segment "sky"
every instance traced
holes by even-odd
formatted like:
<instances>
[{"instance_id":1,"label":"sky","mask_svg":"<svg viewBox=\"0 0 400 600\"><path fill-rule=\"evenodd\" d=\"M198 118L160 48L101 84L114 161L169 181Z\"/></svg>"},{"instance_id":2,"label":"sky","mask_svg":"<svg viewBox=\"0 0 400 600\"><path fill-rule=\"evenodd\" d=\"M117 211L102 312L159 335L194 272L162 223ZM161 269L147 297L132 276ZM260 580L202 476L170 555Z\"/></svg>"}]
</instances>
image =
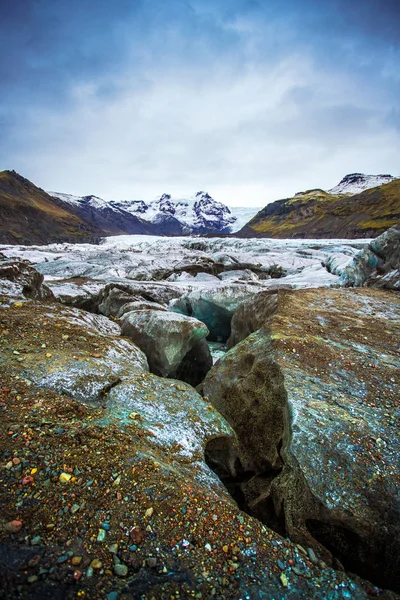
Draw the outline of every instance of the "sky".
<instances>
[{"instance_id":1,"label":"sky","mask_svg":"<svg viewBox=\"0 0 400 600\"><path fill-rule=\"evenodd\" d=\"M347 172L400 174L400 2L394 0L3 0L0 33L0 170L13 169L43 189L80 195L94 194L106 199L152 199L165 192L177 197L187 197L205 189L217 200L232 206L261 206L305 189L334 187Z\"/></svg>"}]
</instances>

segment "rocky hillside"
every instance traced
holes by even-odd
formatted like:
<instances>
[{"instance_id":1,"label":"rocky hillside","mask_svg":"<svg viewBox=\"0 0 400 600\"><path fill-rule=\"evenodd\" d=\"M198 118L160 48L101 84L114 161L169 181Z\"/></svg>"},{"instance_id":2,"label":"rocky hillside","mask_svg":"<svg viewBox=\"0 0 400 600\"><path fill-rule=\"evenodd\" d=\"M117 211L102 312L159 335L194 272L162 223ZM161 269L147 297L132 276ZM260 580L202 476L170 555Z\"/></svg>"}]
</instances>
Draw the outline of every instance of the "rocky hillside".
<instances>
[{"instance_id":1,"label":"rocky hillside","mask_svg":"<svg viewBox=\"0 0 400 600\"><path fill-rule=\"evenodd\" d=\"M334 194L318 189L310 190L296 194L294 197L276 201L268 205L257 214L238 234L242 237L303 238L365 238L376 237L395 224L400 221L400 179L395 179L390 182L353 195L347 195L343 192Z\"/></svg>"},{"instance_id":2,"label":"rocky hillside","mask_svg":"<svg viewBox=\"0 0 400 600\"><path fill-rule=\"evenodd\" d=\"M23 244L37 244L61 241L86 241L93 238L101 233L94 225L81 219L69 209L67 205L50 197L47 193L13 171L2 171L0 175L0 243Z\"/></svg>"},{"instance_id":3,"label":"rocky hillside","mask_svg":"<svg viewBox=\"0 0 400 600\"><path fill-rule=\"evenodd\" d=\"M94 241L100 237L108 235L126 233L154 233L153 226L122 210L117 212L106 207L99 209L92 197L87 197L79 206L66 202L60 198L54 198L14 171L2 171L0 175L0 242L15 244L44 244L63 241L72 242Z\"/></svg>"}]
</instances>

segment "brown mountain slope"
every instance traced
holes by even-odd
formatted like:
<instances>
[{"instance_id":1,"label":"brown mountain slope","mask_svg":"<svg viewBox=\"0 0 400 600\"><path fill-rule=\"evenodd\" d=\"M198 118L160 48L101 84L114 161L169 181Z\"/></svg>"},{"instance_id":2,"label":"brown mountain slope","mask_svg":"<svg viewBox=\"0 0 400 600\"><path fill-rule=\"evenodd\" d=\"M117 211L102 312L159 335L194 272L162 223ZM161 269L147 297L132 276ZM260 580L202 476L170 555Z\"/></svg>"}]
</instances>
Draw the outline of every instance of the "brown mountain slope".
<instances>
[{"instance_id":1,"label":"brown mountain slope","mask_svg":"<svg viewBox=\"0 0 400 600\"><path fill-rule=\"evenodd\" d=\"M302 238L361 238L376 237L400 221L400 179L390 183L373 188L352 196L333 195L318 189L305 192L288 199L279 200L268 205L263 209L237 234L241 237Z\"/></svg>"},{"instance_id":2,"label":"brown mountain slope","mask_svg":"<svg viewBox=\"0 0 400 600\"><path fill-rule=\"evenodd\" d=\"M55 199L23 177L13 171L2 171L0 175L0 243L7 244L41 244L64 241L73 242L93 240L102 234L101 230L73 214L64 203Z\"/></svg>"},{"instance_id":3,"label":"brown mountain slope","mask_svg":"<svg viewBox=\"0 0 400 600\"><path fill-rule=\"evenodd\" d=\"M57 242L93 242L102 236L137 233L142 234L149 234L154 233L154 226L145 222L133 215L121 210L106 209L101 211L85 206L72 206L68 203L51 196L14 171L2 171L0 175L0 243L7 244L45 244Z\"/></svg>"}]
</instances>

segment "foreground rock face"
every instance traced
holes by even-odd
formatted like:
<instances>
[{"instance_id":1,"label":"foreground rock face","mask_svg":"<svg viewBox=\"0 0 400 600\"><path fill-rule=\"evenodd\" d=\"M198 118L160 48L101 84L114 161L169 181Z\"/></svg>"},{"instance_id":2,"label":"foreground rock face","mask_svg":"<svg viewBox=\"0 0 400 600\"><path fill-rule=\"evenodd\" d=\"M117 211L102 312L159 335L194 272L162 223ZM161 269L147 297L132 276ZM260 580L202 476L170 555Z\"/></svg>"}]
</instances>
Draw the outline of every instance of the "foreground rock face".
<instances>
[{"instance_id":1,"label":"foreground rock face","mask_svg":"<svg viewBox=\"0 0 400 600\"><path fill-rule=\"evenodd\" d=\"M116 325L105 318L58 306L0 297L0 349L2 364L0 387L0 569L2 598L40 599L85 597L91 600L118 598L133 600L143 597L166 599L173 597L275 598L366 599L368 590L378 593L369 583L364 587L327 567L317 557L311 562L305 550L280 537L244 513L240 512L214 473L205 464L204 455L223 466L224 472L232 477L237 454L235 434L226 421L188 385L148 373L140 351L124 339L116 346ZM46 373L61 371L61 362L70 373L69 359L88 364L108 365L116 380L102 391L102 402L81 402L88 385L75 373L68 388L47 382ZM128 370L129 353L136 357Z\"/></svg>"},{"instance_id":2,"label":"foreground rock face","mask_svg":"<svg viewBox=\"0 0 400 600\"><path fill-rule=\"evenodd\" d=\"M267 324L237 345L213 367L203 384L204 395L222 413L239 435L241 468L237 473L237 496L251 512L300 543L318 548L329 561L329 552L352 571L396 589L400 589L399 572L400 531L399 406L400 363L397 344L400 337L400 299L394 292L363 290L316 290L279 293L277 312L271 317L266 296ZM242 330L254 327L253 311L241 308ZM255 431L253 422L264 424Z\"/></svg>"},{"instance_id":3,"label":"foreground rock face","mask_svg":"<svg viewBox=\"0 0 400 600\"><path fill-rule=\"evenodd\" d=\"M374 287L400 290L400 225L396 225L385 232L370 243L368 247L356 256L353 260L344 270L341 276L341 282L347 285Z\"/></svg>"},{"instance_id":4,"label":"foreground rock face","mask_svg":"<svg viewBox=\"0 0 400 600\"><path fill-rule=\"evenodd\" d=\"M73 394L76 399L86 402L102 402L109 389L124 377L137 371L141 372L149 370L146 357L140 349L128 340L121 339L119 327L107 318L55 304L24 303L11 303L5 314L13 314L14 326L18 323L22 328L27 317L32 322L25 325L36 330L29 342L25 336L18 345L8 347L2 357L2 363L7 369L9 365L19 365L21 375L39 387L53 390L59 393ZM3 334L7 340L8 330L5 325Z\"/></svg>"},{"instance_id":5,"label":"foreground rock face","mask_svg":"<svg viewBox=\"0 0 400 600\"><path fill-rule=\"evenodd\" d=\"M209 332L204 324L196 319L167 311L149 309L127 312L121 317L121 331L123 335L129 337L146 354L151 372L164 377L175 377L181 372L180 378L194 385L201 383L212 364L212 359L205 339Z\"/></svg>"}]
</instances>

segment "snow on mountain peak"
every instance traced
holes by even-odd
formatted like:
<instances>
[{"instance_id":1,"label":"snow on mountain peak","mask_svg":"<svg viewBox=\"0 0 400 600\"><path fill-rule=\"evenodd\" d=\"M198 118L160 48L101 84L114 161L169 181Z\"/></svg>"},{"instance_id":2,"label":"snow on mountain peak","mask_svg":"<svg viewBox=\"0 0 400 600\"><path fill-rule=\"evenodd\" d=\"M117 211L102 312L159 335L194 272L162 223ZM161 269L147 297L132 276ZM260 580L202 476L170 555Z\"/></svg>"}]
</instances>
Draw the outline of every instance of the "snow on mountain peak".
<instances>
[{"instance_id":1,"label":"snow on mountain peak","mask_svg":"<svg viewBox=\"0 0 400 600\"><path fill-rule=\"evenodd\" d=\"M388 174L368 175L360 173L352 173L347 175L334 187L327 191L332 194L356 194L371 188L379 186L393 181L398 178Z\"/></svg>"},{"instance_id":2,"label":"snow on mountain peak","mask_svg":"<svg viewBox=\"0 0 400 600\"><path fill-rule=\"evenodd\" d=\"M258 209L246 209L242 216L243 209L228 208L225 204L215 201L209 193L202 190L188 198L174 198L169 193L164 193L153 201L147 202L140 200L105 201L93 195L79 197L62 193L48 192L54 197L82 209L94 209L100 211L107 219L112 220L112 214L128 213L154 225L162 227L163 233L170 231L175 233L181 229L183 233L213 233L238 231L244 224L244 218L248 211L254 216Z\"/></svg>"}]
</instances>

